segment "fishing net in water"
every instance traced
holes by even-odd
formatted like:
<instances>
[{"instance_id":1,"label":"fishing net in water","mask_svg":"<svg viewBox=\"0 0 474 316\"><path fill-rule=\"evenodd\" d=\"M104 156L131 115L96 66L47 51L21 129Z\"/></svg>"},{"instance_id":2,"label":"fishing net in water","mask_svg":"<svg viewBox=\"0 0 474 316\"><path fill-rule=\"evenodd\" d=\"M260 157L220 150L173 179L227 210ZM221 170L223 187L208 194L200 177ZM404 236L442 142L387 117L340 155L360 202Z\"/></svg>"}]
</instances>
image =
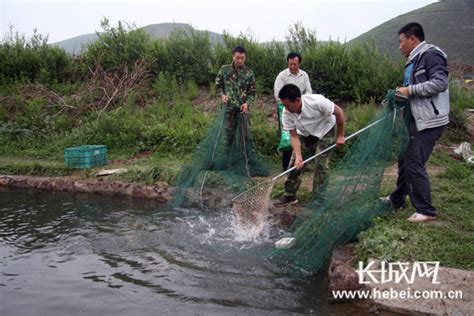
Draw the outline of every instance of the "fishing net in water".
<instances>
[{"instance_id":1,"label":"fishing net in water","mask_svg":"<svg viewBox=\"0 0 474 316\"><path fill-rule=\"evenodd\" d=\"M266 166L259 160L253 143L248 114L241 113L236 109L229 108L224 104L209 128L205 138L197 147L190 163L183 167L177 179L172 199L169 204L171 207L194 206L205 208L219 208L229 206L231 199L237 193L251 187L253 183L250 177L267 176L269 172Z\"/></svg>"},{"instance_id":2,"label":"fishing net in water","mask_svg":"<svg viewBox=\"0 0 474 316\"><path fill-rule=\"evenodd\" d=\"M276 249L272 252L271 256L284 266L293 268L297 271L315 271L322 267L336 246L349 242L361 231L368 228L374 216L388 212L391 208L383 205L379 202L381 181L387 164L394 162L407 143L408 138L401 107L407 108L407 101L395 101L395 92L390 90L382 104L388 105L379 110L372 122L382 120L359 135L346 154L329 173L326 182L324 192L314 192L310 201L298 215L290 230L295 243L288 249Z\"/></svg>"},{"instance_id":3,"label":"fishing net in water","mask_svg":"<svg viewBox=\"0 0 474 316\"><path fill-rule=\"evenodd\" d=\"M261 231L268 215L268 209L274 181L270 180L263 181L240 194L236 196L232 199L232 207L237 221L243 229L251 230L257 234Z\"/></svg>"}]
</instances>

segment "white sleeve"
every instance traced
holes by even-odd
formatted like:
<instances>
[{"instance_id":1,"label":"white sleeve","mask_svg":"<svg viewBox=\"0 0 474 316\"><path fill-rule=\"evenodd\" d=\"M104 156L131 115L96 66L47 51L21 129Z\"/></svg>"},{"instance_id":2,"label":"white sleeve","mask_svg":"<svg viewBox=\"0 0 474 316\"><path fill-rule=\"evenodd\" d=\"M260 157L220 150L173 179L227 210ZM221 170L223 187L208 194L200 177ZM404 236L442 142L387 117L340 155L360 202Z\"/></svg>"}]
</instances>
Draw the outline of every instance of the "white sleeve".
<instances>
[{"instance_id":1,"label":"white sleeve","mask_svg":"<svg viewBox=\"0 0 474 316\"><path fill-rule=\"evenodd\" d=\"M319 95L316 102L318 110L324 115L332 115L334 112L334 103L330 100L321 95Z\"/></svg>"},{"instance_id":2,"label":"white sleeve","mask_svg":"<svg viewBox=\"0 0 474 316\"><path fill-rule=\"evenodd\" d=\"M296 129L296 125L294 119L294 115L285 109L284 110L283 108L282 119L283 130L291 131Z\"/></svg>"},{"instance_id":3,"label":"white sleeve","mask_svg":"<svg viewBox=\"0 0 474 316\"><path fill-rule=\"evenodd\" d=\"M305 93L303 94L313 94L312 89L309 77L307 74L308 73L305 73L306 85L305 89Z\"/></svg>"},{"instance_id":4,"label":"white sleeve","mask_svg":"<svg viewBox=\"0 0 474 316\"><path fill-rule=\"evenodd\" d=\"M281 101L278 96L279 92L284 85L284 82L282 78L282 74L280 71L280 73L277 77L274 84L274 96L277 103L280 103Z\"/></svg>"}]
</instances>

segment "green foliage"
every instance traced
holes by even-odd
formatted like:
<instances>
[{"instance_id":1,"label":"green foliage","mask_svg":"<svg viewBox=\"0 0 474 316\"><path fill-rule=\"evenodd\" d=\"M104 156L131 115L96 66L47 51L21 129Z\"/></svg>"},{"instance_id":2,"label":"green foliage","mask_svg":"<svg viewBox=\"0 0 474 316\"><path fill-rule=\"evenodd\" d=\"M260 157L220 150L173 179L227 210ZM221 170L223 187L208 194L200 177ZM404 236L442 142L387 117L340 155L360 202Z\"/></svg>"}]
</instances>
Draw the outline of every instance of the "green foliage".
<instances>
[{"instance_id":1,"label":"green foliage","mask_svg":"<svg viewBox=\"0 0 474 316\"><path fill-rule=\"evenodd\" d=\"M179 96L180 92L177 81L175 76L170 76L169 74L162 72L157 77L153 85L154 90L157 94L158 100L167 101L172 101L175 96Z\"/></svg>"},{"instance_id":2,"label":"green foliage","mask_svg":"<svg viewBox=\"0 0 474 316\"><path fill-rule=\"evenodd\" d=\"M71 57L62 49L55 46L47 45L48 37L41 34L35 29L31 38L27 39L24 34L16 33L12 26L9 32L0 44L0 84L10 84L16 81L29 82L38 81L44 83L49 83L64 82L68 81L67 71L71 63Z\"/></svg>"},{"instance_id":3,"label":"green foliage","mask_svg":"<svg viewBox=\"0 0 474 316\"><path fill-rule=\"evenodd\" d=\"M277 123L275 122L269 122L268 119L270 109L256 109L251 109L250 117L252 132L255 145L257 152L267 157L274 157L278 155L277 149L276 148L278 144L279 139Z\"/></svg>"},{"instance_id":4,"label":"green foliage","mask_svg":"<svg viewBox=\"0 0 474 316\"><path fill-rule=\"evenodd\" d=\"M455 83L451 83L449 88L450 92L451 110L458 112L473 108L474 102L474 92L466 87L460 85Z\"/></svg>"},{"instance_id":5,"label":"green foliage","mask_svg":"<svg viewBox=\"0 0 474 316\"><path fill-rule=\"evenodd\" d=\"M193 81L188 81L186 84L186 99L190 101L191 101L197 98L199 94L199 90L197 84Z\"/></svg>"},{"instance_id":6,"label":"green foliage","mask_svg":"<svg viewBox=\"0 0 474 316\"><path fill-rule=\"evenodd\" d=\"M162 71L167 72L178 78L180 82L194 81L199 85L204 85L209 83L213 78L209 70L209 66L211 57L211 46L208 33L203 32L199 32L192 30L189 34L184 31L176 31L166 40L155 40L152 46L152 57L156 62L153 68L155 74Z\"/></svg>"},{"instance_id":7,"label":"green foliage","mask_svg":"<svg viewBox=\"0 0 474 316\"><path fill-rule=\"evenodd\" d=\"M18 157L0 157L0 174L19 175L44 176L63 176L68 175L72 172L62 163L45 161L37 160L25 159Z\"/></svg>"},{"instance_id":8,"label":"green foliage","mask_svg":"<svg viewBox=\"0 0 474 316\"><path fill-rule=\"evenodd\" d=\"M450 88L450 123L448 126L448 132L442 138L447 139L457 143L461 142L466 141L467 125L468 124L466 116L465 111L466 110L473 107L474 103L474 92L451 81Z\"/></svg>"},{"instance_id":9,"label":"green foliage","mask_svg":"<svg viewBox=\"0 0 474 316\"><path fill-rule=\"evenodd\" d=\"M442 173L439 177L443 179L457 179L460 181L462 181L473 177L474 166L465 165L461 163L452 163L447 166L447 167L444 173Z\"/></svg>"},{"instance_id":10,"label":"green foliage","mask_svg":"<svg viewBox=\"0 0 474 316\"><path fill-rule=\"evenodd\" d=\"M394 88L401 79L401 66L394 64L385 56L379 55L374 42L350 46L336 42L322 43L317 41L315 31L306 29L300 23L290 27L286 43L274 41L262 44L257 41L253 34L242 34L237 37L224 34L222 43L211 44L208 33L204 32L177 30L167 39L150 39L145 31L121 22L112 27L105 17L101 22L102 32L98 32L98 40L87 45L81 56L71 57L58 48L46 45L47 39L36 33L29 42L23 37L12 33L8 41L0 46L0 67L0 79L9 80L40 80L49 83L88 79L89 69L95 69L98 65L107 71L122 71L124 66L131 69L138 60L147 60L149 73L157 79L163 72L175 78L179 86L191 81L202 87L212 83L219 69L222 65L231 63L231 50L239 44L247 48L247 64L254 71L257 81L258 94L273 93L274 80L280 71L286 68L286 54L290 51L297 51L303 54L302 69L308 72L314 90L336 101L354 101L359 103L382 98L388 88Z\"/></svg>"},{"instance_id":11,"label":"green foliage","mask_svg":"<svg viewBox=\"0 0 474 316\"><path fill-rule=\"evenodd\" d=\"M204 134L200 129L208 122L202 113L195 110L188 101L177 100L170 104L158 102L144 110L122 107L110 112L102 114L98 120L93 116L83 127L75 129L65 137L62 143L62 148L70 147L85 144L106 144L109 150L134 154L146 150L155 150L164 151L170 154L189 154Z\"/></svg>"},{"instance_id":12,"label":"green foliage","mask_svg":"<svg viewBox=\"0 0 474 316\"><path fill-rule=\"evenodd\" d=\"M317 41L316 30L307 30L300 21L293 25L289 27L289 33L286 38L287 40L287 45L290 51L294 52L298 52L301 54L305 54L318 45Z\"/></svg>"},{"instance_id":13,"label":"green foliage","mask_svg":"<svg viewBox=\"0 0 474 316\"><path fill-rule=\"evenodd\" d=\"M70 129L70 118L64 115L57 116L50 122L51 126L43 131L31 125L22 125L17 122L7 122L0 126L0 136L4 141L3 146L0 146L0 151L9 152L13 151L40 156L52 157L59 160L65 148L88 144L106 144L110 151L131 155L146 150L155 150L178 155L189 155L201 140L209 122L210 118L197 109L193 108L189 100L183 98L188 95L184 90L183 97L175 95L174 100L158 101L145 109L125 105L109 112L104 112L98 119L98 112L94 112L84 119L83 125ZM20 116L26 121L30 116ZM37 110L34 106L32 111Z\"/></svg>"},{"instance_id":14,"label":"green foliage","mask_svg":"<svg viewBox=\"0 0 474 316\"><path fill-rule=\"evenodd\" d=\"M148 56L149 41L150 41L149 35L143 29L137 29L120 21L116 27L110 26L108 18L103 18L101 25L103 32L97 32L98 40L87 45L84 55L86 62L93 69L97 64L106 70L119 70L125 66L132 67L138 59L143 59Z\"/></svg>"},{"instance_id":15,"label":"green foliage","mask_svg":"<svg viewBox=\"0 0 474 316\"><path fill-rule=\"evenodd\" d=\"M350 104L345 107L344 111L346 118L346 134L351 134L355 132L368 125L369 123L376 114L377 110L377 106L372 102L368 104Z\"/></svg>"},{"instance_id":16,"label":"green foliage","mask_svg":"<svg viewBox=\"0 0 474 316\"><path fill-rule=\"evenodd\" d=\"M167 166L165 161L159 161L161 162L154 165L141 166L129 168L126 173L112 176L109 180L119 180L129 182L138 182L143 183L149 185L153 185L159 181L163 181L169 183L173 183L175 180L180 169L175 166L170 167L169 164Z\"/></svg>"},{"instance_id":17,"label":"green foliage","mask_svg":"<svg viewBox=\"0 0 474 316\"><path fill-rule=\"evenodd\" d=\"M157 96L157 99L161 101L171 102L178 99L184 99L188 101L194 100L199 94L199 89L197 85L194 81L188 81L184 84L179 84L176 77L163 72L158 75L153 84L153 89Z\"/></svg>"}]
</instances>

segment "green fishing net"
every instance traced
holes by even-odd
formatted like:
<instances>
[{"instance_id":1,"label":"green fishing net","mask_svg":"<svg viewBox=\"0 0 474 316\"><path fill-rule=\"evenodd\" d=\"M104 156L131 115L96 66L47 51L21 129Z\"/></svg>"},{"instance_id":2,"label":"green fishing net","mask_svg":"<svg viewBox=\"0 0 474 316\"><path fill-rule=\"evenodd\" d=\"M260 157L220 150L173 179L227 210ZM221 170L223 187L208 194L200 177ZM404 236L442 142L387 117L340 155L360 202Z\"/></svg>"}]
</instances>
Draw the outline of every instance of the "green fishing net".
<instances>
[{"instance_id":1,"label":"green fishing net","mask_svg":"<svg viewBox=\"0 0 474 316\"><path fill-rule=\"evenodd\" d=\"M408 138L403 115L404 109L408 107L408 101L396 101L394 90L389 92L372 122L381 121L359 135L345 155L329 173L324 187L324 192L314 192L310 201L298 215L296 220L290 229L291 237L295 238L293 246L288 249L275 249L270 256L287 267L291 267L299 271L315 271L321 268L330 256L335 247L351 241L361 231L368 228L373 218L378 215L389 212L391 208L379 203L380 187L385 168L390 164L396 161L398 156L405 148Z\"/></svg>"},{"instance_id":2,"label":"green fishing net","mask_svg":"<svg viewBox=\"0 0 474 316\"><path fill-rule=\"evenodd\" d=\"M208 129L205 139L197 146L190 163L183 167L177 179L172 199L168 205L175 207L180 207L186 205L205 207L221 207L228 206L232 198L235 194L244 190L253 184L251 177L260 177L269 175L268 168L259 159L254 147L248 114L243 113L224 104Z\"/></svg>"}]
</instances>

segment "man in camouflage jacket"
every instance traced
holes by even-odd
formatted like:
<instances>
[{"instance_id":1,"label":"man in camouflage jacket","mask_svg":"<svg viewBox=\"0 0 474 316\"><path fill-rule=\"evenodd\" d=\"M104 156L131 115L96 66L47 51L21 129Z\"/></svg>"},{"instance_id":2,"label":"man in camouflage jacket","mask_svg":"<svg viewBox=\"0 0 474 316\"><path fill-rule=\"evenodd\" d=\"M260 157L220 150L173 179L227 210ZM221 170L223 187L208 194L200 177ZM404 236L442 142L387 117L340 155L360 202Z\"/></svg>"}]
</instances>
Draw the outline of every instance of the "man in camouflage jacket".
<instances>
[{"instance_id":1,"label":"man in camouflage jacket","mask_svg":"<svg viewBox=\"0 0 474 316\"><path fill-rule=\"evenodd\" d=\"M253 71L245 65L246 57L246 52L245 48L241 46L236 46L232 52L232 64L222 66L218 73L216 80L216 90L223 103L227 104L226 120L227 140L228 148L231 149L235 136L239 113L247 114L251 103L255 98L256 91L255 78Z\"/></svg>"}]
</instances>

